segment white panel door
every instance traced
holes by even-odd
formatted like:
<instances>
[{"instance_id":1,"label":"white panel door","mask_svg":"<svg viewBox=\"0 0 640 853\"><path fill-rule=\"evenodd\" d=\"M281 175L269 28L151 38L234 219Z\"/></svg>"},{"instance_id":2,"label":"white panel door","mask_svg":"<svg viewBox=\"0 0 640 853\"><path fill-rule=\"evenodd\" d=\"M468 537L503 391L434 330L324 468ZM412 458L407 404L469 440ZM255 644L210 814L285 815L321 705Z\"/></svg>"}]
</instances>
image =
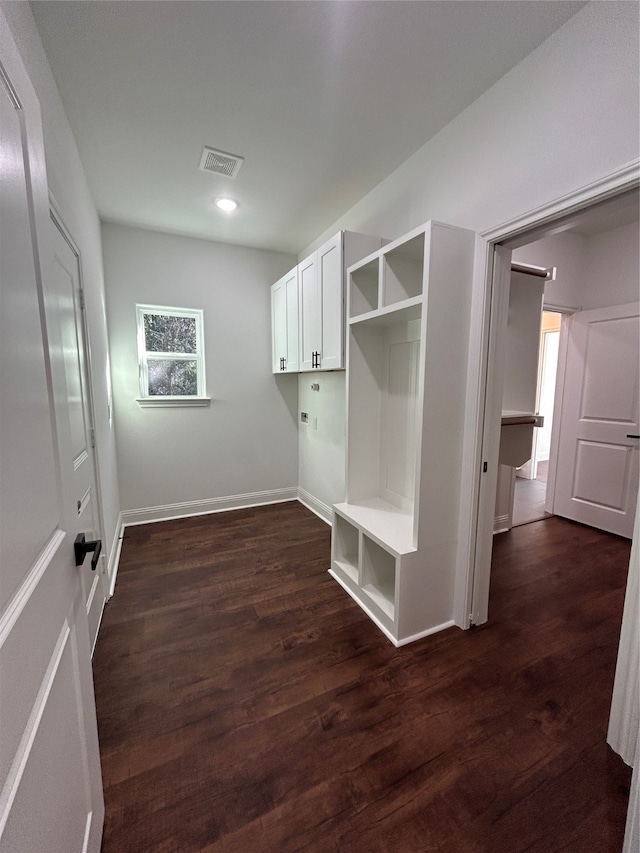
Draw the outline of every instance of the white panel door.
<instances>
[{"instance_id":1,"label":"white panel door","mask_svg":"<svg viewBox=\"0 0 640 853\"><path fill-rule=\"evenodd\" d=\"M638 487L639 426L638 419L639 348L640 332L638 303L574 314L570 321L567 360L558 450L556 489L553 510L557 514L631 539Z\"/></svg>"},{"instance_id":2,"label":"white panel door","mask_svg":"<svg viewBox=\"0 0 640 853\"><path fill-rule=\"evenodd\" d=\"M78 256L57 225L56 218L52 215L51 225L53 253L50 288L56 296L62 340L72 447L72 457L69 463L74 485L74 497L77 514L76 532L84 534L87 542L102 540L95 459L90 402L89 375L84 335L83 301ZM96 552L85 555L81 570L88 621L90 649L94 647L107 594L106 560Z\"/></svg>"},{"instance_id":3,"label":"white panel door","mask_svg":"<svg viewBox=\"0 0 640 853\"><path fill-rule=\"evenodd\" d=\"M63 347L56 301L48 292L51 258L48 201L39 105L4 18L0 12L0 657L0 849L5 853L99 851L104 813L85 601L80 574L75 566L73 542L77 530L70 471L71 433L67 408Z\"/></svg>"}]
</instances>

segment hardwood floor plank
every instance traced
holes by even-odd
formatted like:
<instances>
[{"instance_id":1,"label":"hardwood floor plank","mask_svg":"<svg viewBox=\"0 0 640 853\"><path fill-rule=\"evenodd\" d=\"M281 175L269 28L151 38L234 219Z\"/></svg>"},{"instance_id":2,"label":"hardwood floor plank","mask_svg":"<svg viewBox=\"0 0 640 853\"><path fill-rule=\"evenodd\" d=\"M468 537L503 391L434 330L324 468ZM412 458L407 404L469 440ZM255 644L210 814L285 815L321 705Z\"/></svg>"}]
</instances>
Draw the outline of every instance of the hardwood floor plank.
<instances>
[{"instance_id":1,"label":"hardwood floor plank","mask_svg":"<svg viewBox=\"0 0 640 853\"><path fill-rule=\"evenodd\" d=\"M173 851L268 853L347 851L354 853L458 853L580 850L612 853L621 849L630 772L605 743L629 552L627 541L555 518L517 528L495 540L489 623L466 632L454 628L396 650L328 574L330 529L297 502L127 528L115 597L108 605L93 663L107 812L102 853Z\"/></svg>"}]
</instances>

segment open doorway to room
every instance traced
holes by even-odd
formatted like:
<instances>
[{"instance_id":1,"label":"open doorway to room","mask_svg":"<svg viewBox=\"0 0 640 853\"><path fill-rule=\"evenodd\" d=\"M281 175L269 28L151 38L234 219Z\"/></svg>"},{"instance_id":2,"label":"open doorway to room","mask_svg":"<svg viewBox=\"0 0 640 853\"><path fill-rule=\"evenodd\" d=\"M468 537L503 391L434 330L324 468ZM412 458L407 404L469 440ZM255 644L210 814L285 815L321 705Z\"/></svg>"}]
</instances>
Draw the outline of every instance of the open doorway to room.
<instances>
[{"instance_id":1,"label":"open doorway to room","mask_svg":"<svg viewBox=\"0 0 640 853\"><path fill-rule=\"evenodd\" d=\"M637 491L637 413L638 309L638 192L633 190L497 245L495 262L511 272L493 285L503 291L502 307L497 309L492 334L501 350L493 379L501 388L502 418L493 534L499 534L517 526L557 515L630 538ZM513 425L513 415L535 417L535 426ZM521 432L521 446L513 454L514 437ZM502 331L498 318L502 311Z\"/></svg>"},{"instance_id":2,"label":"open doorway to room","mask_svg":"<svg viewBox=\"0 0 640 853\"><path fill-rule=\"evenodd\" d=\"M549 449L545 511L607 530L606 525L572 516L572 509L616 503L620 497L614 488L601 498L592 493L602 482L601 471L608 473L610 466L596 453L611 446L610 442L597 437L575 438L572 449L568 443L564 449L565 460L573 458L585 463L578 476L566 470L567 466L558 458L563 412L576 393L565 394L567 388L575 390L580 384L573 379L564 381L573 342L569 329L575 330L582 317L586 321L597 312L607 312L611 306L630 309L629 317L614 321L630 341L637 330L638 274L638 191L636 177L624 186L577 209L559 205L554 219L547 210L537 221L532 215L512 224L512 230L488 235L492 284L487 294L490 299L490 320L485 320L486 348L486 376L483 393L483 415L481 455L476 469L478 502L474 541L475 554L473 579L469 589L471 607L466 611L472 624L481 624L488 619L492 551L497 522L496 501L501 435L501 412L505 407L503 393L506 374L514 367L506 352L512 264L536 266L553 272L544 285L544 298L539 306L536 323L540 323L542 308L567 315L561 319L558 352L557 379ZM637 494L638 430L630 425L637 412L616 416L624 428L614 459L629 472L621 488L628 505L635 504ZM610 336L615 346L600 346L600 352L605 356L599 380L615 371L606 359L623 336L614 334ZM624 513L614 506L611 515L629 517L628 506ZM577 485L583 494L562 496ZM511 465L519 467L532 457L531 453ZM637 409L637 394L629 393L628 400ZM614 531L631 539L632 522L627 533ZM600 419L588 417L590 429ZM638 383L632 376L628 388ZM573 508L567 508L567 500L573 500ZM509 530L511 523L502 526L502 530ZM638 364L634 356L629 363Z\"/></svg>"},{"instance_id":3,"label":"open doorway to room","mask_svg":"<svg viewBox=\"0 0 640 853\"><path fill-rule=\"evenodd\" d=\"M533 430L531 459L516 469L516 473L512 525L516 526L544 519L553 515L546 509L549 474L549 464L551 447L560 335L563 313L543 309L540 330L540 340L535 411L544 419L542 426Z\"/></svg>"}]
</instances>

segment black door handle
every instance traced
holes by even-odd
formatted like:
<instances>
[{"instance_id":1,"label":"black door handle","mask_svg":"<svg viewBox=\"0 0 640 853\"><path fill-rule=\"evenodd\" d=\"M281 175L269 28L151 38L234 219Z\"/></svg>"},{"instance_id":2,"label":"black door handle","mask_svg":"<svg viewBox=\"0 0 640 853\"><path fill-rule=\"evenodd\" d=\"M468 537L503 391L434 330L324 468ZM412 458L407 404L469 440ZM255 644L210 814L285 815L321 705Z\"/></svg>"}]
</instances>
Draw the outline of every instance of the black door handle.
<instances>
[{"instance_id":1,"label":"black door handle","mask_svg":"<svg viewBox=\"0 0 640 853\"><path fill-rule=\"evenodd\" d=\"M640 434L627 434L626 438L636 439L640 439Z\"/></svg>"},{"instance_id":2,"label":"black door handle","mask_svg":"<svg viewBox=\"0 0 640 853\"><path fill-rule=\"evenodd\" d=\"M88 552L93 552L93 556L91 560L91 569L95 572L101 550L101 540L96 540L86 541L84 532L76 536L74 543L75 564L78 566L82 565L85 557Z\"/></svg>"}]
</instances>

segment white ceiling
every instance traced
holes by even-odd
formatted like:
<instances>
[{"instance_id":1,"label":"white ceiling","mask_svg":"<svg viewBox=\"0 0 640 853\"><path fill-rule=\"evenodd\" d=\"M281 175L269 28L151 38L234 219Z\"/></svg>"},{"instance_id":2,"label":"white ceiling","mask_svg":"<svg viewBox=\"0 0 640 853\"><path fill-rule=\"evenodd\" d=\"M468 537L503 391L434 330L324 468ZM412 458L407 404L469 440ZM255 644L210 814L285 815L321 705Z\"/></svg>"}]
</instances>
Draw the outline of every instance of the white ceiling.
<instances>
[{"instance_id":1,"label":"white ceiling","mask_svg":"<svg viewBox=\"0 0 640 853\"><path fill-rule=\"evenodd\" d=\"M337 2L331 0L196 2L78 2L47 0L30 4L73 130L100 217L117 222L251 246L298 253L585 4L563 0L442 2L393 0ZM197 169L204 144L246 158L236 180L207 174ZM241 205L233 215L221 214L211 203L219 195L232 195Z\"/></svg>"}]
</instances>

